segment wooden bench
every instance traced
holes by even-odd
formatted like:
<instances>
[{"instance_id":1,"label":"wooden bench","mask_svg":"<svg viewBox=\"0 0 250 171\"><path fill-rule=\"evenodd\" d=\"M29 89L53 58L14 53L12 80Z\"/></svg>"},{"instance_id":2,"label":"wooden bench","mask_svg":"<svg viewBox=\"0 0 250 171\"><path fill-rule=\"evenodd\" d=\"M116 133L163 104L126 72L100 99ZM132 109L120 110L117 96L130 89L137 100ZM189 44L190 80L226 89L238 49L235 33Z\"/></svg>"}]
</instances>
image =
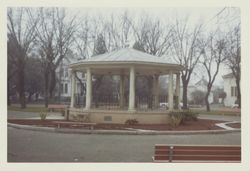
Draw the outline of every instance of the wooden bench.
<instances>
[{"instance_id":1,"label":"wooden bench","mask_svg":"<svg viewBox=\"0 0 250 171\"><path fill-rule=\"evenodd\" d=\"M93 130L95 125L97 124L95 123L91 123L77 122L72 122L58 121L54 121L53 123L57 124L57 128L60 128L62 124L63 125L67 125L78 126L87 126L92 130Z\"/></svg>"},{"instance_id":2,"label":"wooden bench","mask_svg":"<svg viewBox=\"0 0 250 171\"><path fill-rule=\"evenodd\" d=\"M48 107L48 111L54 111L54 109L60 109L61 111L66 109L67 107L67 105L57 104L49 104Z\"/></svg>"},{"instance_id":3,"label":"wooden bench","mask_svg":"<svg viewBox=\"0 0 250 171\"><path fill-rule=\"evenodd\" d=\"M241 146L233 145L173 145L161 144L157 144L156 143L155 148L154 156L152 157L154 162L240 162L241 160Z\"/></svg>"}]
</instances>

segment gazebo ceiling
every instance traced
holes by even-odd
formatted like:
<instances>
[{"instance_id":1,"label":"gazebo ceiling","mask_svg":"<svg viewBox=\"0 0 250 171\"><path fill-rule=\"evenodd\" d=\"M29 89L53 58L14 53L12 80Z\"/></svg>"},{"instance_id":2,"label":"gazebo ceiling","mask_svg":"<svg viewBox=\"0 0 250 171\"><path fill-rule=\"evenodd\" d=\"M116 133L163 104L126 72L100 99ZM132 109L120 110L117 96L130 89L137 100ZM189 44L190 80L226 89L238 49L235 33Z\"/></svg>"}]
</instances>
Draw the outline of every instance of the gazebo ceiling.
<instances>
[{"instance_id":1,"label":"gazebo ceiling","mask_svg":"<svg viewBox=\"0 0 250 171\"><path fill-rule=\"evenodd\" d=\"M90 68L100 72L104 71L110 73L119 73L121 69L125 70L126 72L126 68L129 69L129 67L134 66L137 71L139 70L145 72L152 72L167 73L171 70L175 72L179 72L179 71L183 70L183 66L176 64L169 63L167 60L161 57L154 56L134 49L128 48L124 48L122 49L99 55L70 64L69 67L73 70L83 71L87 68Z\"/></svg>"}]
</instances>

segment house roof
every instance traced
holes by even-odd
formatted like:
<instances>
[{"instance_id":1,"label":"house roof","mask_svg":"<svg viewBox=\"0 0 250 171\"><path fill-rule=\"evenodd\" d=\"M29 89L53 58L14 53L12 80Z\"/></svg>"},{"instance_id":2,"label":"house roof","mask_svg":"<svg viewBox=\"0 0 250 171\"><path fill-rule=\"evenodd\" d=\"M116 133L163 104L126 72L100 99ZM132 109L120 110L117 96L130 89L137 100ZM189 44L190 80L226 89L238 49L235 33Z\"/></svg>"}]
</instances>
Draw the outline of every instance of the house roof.
<instances>
[{"instance_id":1,"label":"house roof","mask_svg":"<svg viewBox=\"0 0 250 171\"><path fill-rule=\"evenodd\" d=\"M148 54L131 48L123 48L118 50L117 50L107 53L95 56L92 57L87 59L81 60L71 64L70 67L89 64L152 64L157 65L157 64L162 66L162 65L171 67L175 67L176 69L181 70L183 69L183 66L177 64L169 63L170 62L166 59L162 57L159 57Z\"/></svg>"},{"instance_id":2,"label":"house roof","mask_svg":"<svg viewBox=\"0 0 250 171\"><path fill-rule=\"evenodd\" d=\"M208 83L208 82L203 76L201 80L199 80L196 84L195 82L195 86L202 85L207 85Z\"/></svg>"},{"instance_id":3,"label":"house roof","mask_svg":"<svg viewBox=\"0 0 250 171\"><path fill-rule=\"evenodd\" d=\"M228 78L233 78L234 77L233 73L230 73L222 76L223 79Z\"/></svg>"}]
</instances>

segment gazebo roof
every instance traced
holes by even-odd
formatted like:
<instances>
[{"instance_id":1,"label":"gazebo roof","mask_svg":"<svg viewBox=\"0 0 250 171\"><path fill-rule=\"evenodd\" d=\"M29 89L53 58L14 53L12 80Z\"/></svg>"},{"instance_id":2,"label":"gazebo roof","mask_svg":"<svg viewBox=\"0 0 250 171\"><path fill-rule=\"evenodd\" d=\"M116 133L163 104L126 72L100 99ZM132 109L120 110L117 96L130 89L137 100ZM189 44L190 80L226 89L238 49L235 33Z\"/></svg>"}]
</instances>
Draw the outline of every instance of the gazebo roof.
<instances>
[{"instance_id":1,"label":"gazebo roof","mask_svg":"<svg viewBox=\"0 0 250 171\"><path fill-rule=\"evenodd\" d=\"M107 53L95 56L92 57L87 59L81 60L75 63L70 64L69 67L73 69L82 68L82 67L105 66L112 65L113 68L114 64L117 66L120 65L122 66L127 65L140 65L154 67L166 67L171 68L175 70L179 70L179 71L183 69L183 66L177 64L169 63L169 61L161 57L154 56L131 48L124 48L122 49L116 50L109 53Z\"/></svg>"},{"instance_id":2,"label":"gazebo roof","mask_svg":"<svg viewBox=\"0 0 250 171\"><path fill-rule=\"evenodd\" d=\"M99 55L83 60L85 62L96 61L94 62L101 61L108 61L112 62L116 61L133 62L143 62L162 63L169 63L168 61L161 57L157 57L140 51L130 48L123 48L123 49L112 51L112 52Z\"/></svg>"}]
</instances>

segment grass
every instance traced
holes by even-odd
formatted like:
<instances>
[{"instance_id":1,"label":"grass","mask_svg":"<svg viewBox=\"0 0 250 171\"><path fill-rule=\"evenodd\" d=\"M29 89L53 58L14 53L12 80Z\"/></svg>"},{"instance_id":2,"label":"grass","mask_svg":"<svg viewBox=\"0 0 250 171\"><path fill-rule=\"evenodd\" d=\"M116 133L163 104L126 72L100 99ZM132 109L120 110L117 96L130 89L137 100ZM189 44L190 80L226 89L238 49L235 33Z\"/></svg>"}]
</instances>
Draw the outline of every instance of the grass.
<instances>
[{"instance_id":1,"label":"grass","mask_svg":"<svg viewBox=\"0 0 250 171\"><path fill-rule=\"evenodd\" d=\"M210 109L212 110L209 112L204 109L191 109L191 111L196 112L200 113L198 114L203 114L218 115L226 115L233 116L240 115L240 112L232 111L223 111Z\"/></svg>"},{"instance_id":2,"label":"grass","mask_svg":"<svg viewBox=\"0 0 250 171\"><path fill-rule=\"evenodd\" d=\"M30 112L40 113L41 112L47 112L48 111L47 108L43 107L27 107L23 109L19 107L15 106L8 106L8 110L15 111Z\"/></svg>"},{"instance_id":3,"label":"grass","mask_svg":"<svg viewBox=\"0 0 250 171\"><path fill-rule=\"evenodd\" d=\"M226 111L216 110L212 110L209 112L208 112L204 109L191 109L192 112L199 112L197 113L202 114L219 115L227 115L231 116L240 115L240 112L232 111ZM48 111L47 108L40 106L28 107L23 109L17 106L8 106L8 110L14 111L31 112L38 113L42 112L46 112ZM60 112L60 111L61 110L57 111Z\"/></svg>"}]
</instances>

